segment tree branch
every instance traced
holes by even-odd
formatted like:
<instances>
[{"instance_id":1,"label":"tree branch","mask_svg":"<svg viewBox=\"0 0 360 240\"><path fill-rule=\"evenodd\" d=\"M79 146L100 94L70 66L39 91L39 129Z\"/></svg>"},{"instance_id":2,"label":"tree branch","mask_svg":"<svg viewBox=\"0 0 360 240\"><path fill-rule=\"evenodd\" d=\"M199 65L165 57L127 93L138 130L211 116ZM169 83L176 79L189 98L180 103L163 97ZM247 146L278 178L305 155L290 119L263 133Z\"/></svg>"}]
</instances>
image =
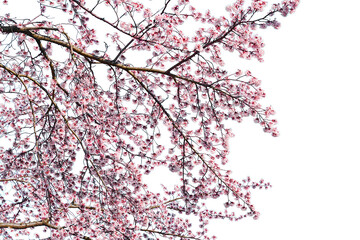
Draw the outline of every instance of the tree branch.
<instances>
[{"instance_id":1,"label":"tree branch","mask_svg":"<svg viewBox=\"0 0 360 240\"><path fill-rule=\"evenodd\" d=\"M36 221L25 223L5 223L7 222L0 223L0 229L2 228L6 228L23 229L30 228L32 227L45 226L50 228L59 230L63 228L64 227L59 227L52 224L51 224L49 219L48 218L41 221Z\"/></svg>"}]
</instances>

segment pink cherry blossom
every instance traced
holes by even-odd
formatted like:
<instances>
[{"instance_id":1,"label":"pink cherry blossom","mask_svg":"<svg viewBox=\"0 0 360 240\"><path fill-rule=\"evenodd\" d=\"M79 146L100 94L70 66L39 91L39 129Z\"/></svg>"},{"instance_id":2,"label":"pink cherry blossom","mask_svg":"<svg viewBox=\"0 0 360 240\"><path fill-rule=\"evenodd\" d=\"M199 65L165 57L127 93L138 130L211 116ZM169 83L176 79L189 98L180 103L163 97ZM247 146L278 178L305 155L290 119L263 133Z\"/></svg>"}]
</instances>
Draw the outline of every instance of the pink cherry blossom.
<instances>
[{"instance_id":1,"label":"pink cherry blossom","mask_svg":"<svg viewBox=\"0 0 360 240\"><path fill-rule=\"evenodd\" d=\"M260 215L251 201L251 190L272 187L268 182L237 179L226 167L229 157L229 139L235 135L227 126L227 119L241 123L245 117L251 117L267 133L277 137L276 119L271 119L275 109L259 104L265 94L255 70L233 69L226 65L225 52L241 58L263 61L264 45L262 38L255 33L257 28L280 27L276 17L294 12L300 1L288 0L269 6L262 0L252 0L249 4L242 0L237 0L226 6L227 16L215 16L212 11L198 10L190 5L190 0L167 1L162 5L153 2L125 0L90 1L78 0L39 0L33 18L20 19L13 17L11 12L0 17L0 94L0 234L6 239L27 238L31 236L37 239L43 237L37 230L40 226L51 239L216 239L207 228L211 219L226 219L237 221L247 217L258 219ZM153 183L145 181L151 176L161 178L165 186L169 177L175 177L177 182L173 187L164 186L161 193L150 190ZM207 205L209 198L220 202L217 210ZM199 226L194 226L187 216L197 219ZM167 171L168 177L156 173L161 170ZM5 13L7 9L7 1L3 1Z\"/></svg>"}]
</instances>

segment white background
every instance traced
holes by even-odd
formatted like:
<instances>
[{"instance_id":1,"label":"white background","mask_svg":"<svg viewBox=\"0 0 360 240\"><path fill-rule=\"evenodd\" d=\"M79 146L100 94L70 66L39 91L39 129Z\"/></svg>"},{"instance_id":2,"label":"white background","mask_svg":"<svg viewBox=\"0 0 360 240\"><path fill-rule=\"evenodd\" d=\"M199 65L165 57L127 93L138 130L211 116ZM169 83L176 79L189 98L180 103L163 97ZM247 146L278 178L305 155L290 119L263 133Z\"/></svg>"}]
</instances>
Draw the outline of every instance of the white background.
<instances>
[{"instance_id":1,"label":"white background","mask_svg":"<svg viewBox=\"0 0 360 240\"><path fill-rule=\"evenodd\" d=\"M238 68L243 69L242 63L249 68L256 77L263 80L262 86L267 94L266 102L271 104L277 112L276 117L279 122L280 137L274 138L262 132L261 128L248 119L241 124L233 126L236 137L231 140L230 147L231 152L229 165L232 169L237 180L250 175L254 180L262 178L272 183L273 188L269 190L257 190L253 192L253 201L261 215L259 220L248 219L233 223L215 221L209 226L209 231L217 235L218 239L235 240L241 239L252 240L274 239L278 240L297 239L360 239L360 180L359 167L360 131L359 127L360 109L360 78L359 74L360 64L360 21L359 17L360 3L356 0L302 0L295 14L291 15L284 19L280 17L283 26L278 30L265 30L260 33L265 42L265 62L260 64L253 61L246 63L240 60ZM221 1L212 0L202 7L209 6L213 3L224 5ZM238 59L231 59L232 64L237 64Z\"/></svg>"},{"instance_id":2,"label":"white background","mask_svg":"<svg viewBox=\"0 0 360 240\"><path fill-rule=\"evenodd\" d=\"M253 191L253 201L261 214L259 220L246 219L239 222L225 223L218 221L214 222L209 229L221 239L233 240L238 239L254 240L273 239L279 240L316 239L360 239L360 130L359 126L360 110L360 21L359 16L360 2L355 0L302 0L296 12L284 19L280 18L282 25L279 30L266 30L260 33L266 43L264 61L260 64L253 63L251 70L254 75L263 80L262 86L267 94L267 100L276 110L276 118L279 122L280 137L274 138L261 132L261 128L248 120L241 124L233 127L236 137L231 140L230 147L231 152L230 161L233 171L240 178L248 175L255 179L263 178L272 183L273 189Z\"/></svg>"}]
</instances>

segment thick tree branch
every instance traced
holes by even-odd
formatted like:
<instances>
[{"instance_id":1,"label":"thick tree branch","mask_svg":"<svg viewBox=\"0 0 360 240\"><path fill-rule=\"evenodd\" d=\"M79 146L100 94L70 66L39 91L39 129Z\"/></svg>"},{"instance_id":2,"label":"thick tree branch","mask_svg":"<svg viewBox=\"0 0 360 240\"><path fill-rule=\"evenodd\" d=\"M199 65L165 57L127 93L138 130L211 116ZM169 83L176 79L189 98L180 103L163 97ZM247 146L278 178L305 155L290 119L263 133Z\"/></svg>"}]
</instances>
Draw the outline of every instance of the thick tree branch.
<instances>
[{"instance_id":1,"label":"thick tree branch","mask_svg":"<svg viewBox=\"0 0 360 240\"><path fill-rule=\"evenodd\" d=\"M45 219L41 221L36 221L25 223L14 223L6 222L0 223L0 229L3 228L8 228L21 229L32 228L32 227L45 226L54 229L59 230L63 228L61 227L56 226L52 224L51 224L49 219Z\"/></svg>"}]
</instances>

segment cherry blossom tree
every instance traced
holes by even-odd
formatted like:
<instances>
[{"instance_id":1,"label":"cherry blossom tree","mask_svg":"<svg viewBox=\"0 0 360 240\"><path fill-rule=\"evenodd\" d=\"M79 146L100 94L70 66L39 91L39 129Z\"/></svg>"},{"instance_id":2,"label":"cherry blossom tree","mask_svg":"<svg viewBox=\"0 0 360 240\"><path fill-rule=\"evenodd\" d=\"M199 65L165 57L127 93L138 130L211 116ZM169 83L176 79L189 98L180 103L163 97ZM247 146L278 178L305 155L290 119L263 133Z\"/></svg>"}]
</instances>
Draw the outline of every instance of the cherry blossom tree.
<instances>
[{"instance_id":1,"label":"cherry blossom tree","mask_svg":"<svg viewBox=\"0 0 360 240\"><path fill-rule=\"evenodd\" d=\"M271 107L262 107L259 102L265 95L258 79L245 69L227 69L223 55L228 52L240 58L262 60L264 43L256 33L257 28L280 27L276 17L286 16L295 10L300 0L287 0L267 7L265 1L253 0L248 3L238 0L226 7L226 16L217 16L208 11L196 10L188 0L143 1L121 0L36 0L30 17L13 17L15 10L7 9L8 0L3 0L2 11L7 12L0 16L0 142L0 234L8 239L33 235L37 239L46 236L53 239L212 239L207 227L210 219L222 219L239 220L246 217L258 218L259 214L251 202L250 189L270 187L265 181L254 182L250 179L234 179L226 166L229 150L228 139L234 134L226 126L229 121L241 122L244 117L251 117L268 133L277 136L276 121L270 117L275 113ZM146 175L154 177L158 169L162 169L179 181L172 187L163 185L163 192L151 191L150 182L143 181ZM217 210L210 208L206 202L215 198L219 203ZM164 174L163 183L168 180Z\"/></svg>"}]
</instances>

